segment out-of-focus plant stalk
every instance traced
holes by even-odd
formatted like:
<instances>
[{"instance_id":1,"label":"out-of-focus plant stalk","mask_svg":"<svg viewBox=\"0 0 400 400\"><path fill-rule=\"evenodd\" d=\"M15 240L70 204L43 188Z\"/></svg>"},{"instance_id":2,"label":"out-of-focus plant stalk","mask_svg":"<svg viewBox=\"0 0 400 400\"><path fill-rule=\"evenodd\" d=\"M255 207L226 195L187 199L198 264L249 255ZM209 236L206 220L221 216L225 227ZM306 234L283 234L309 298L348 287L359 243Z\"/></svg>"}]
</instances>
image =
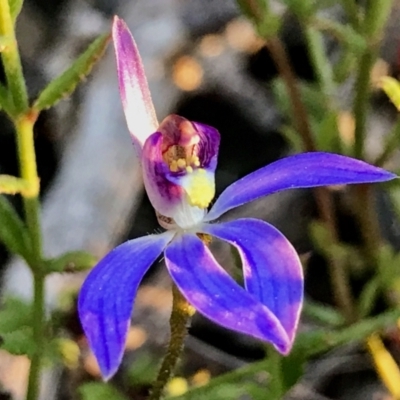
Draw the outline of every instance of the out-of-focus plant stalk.
<instances>
[{"instance_id":1,"label":"out-of-focus plant stalk","mask_svg":"<svg viewBox=\"0 0 400 400\"><path fill-rule=\"evenodd\" d=\"M375 53L368 49L361 57L359 64L359 69L357 73L355 89L355 97L353 107L353 113L355 120L354 143L353 153L355 158L364 159L364 146L366 131L366 123L370 93L370 74L376 58Z\"/></svg>"},{"instance_id":2,"label":"out-of-focus plant stalk","mask_svg":"<svg viewBox=\"0 0 400 400\"><path fill-rule=\"evenodd\" d=\"M308 51L311 63L316 75L320 90L324 98L325 103L328 108L332 108L333 97L335 90L332 67L325 53L325 48L322 35L317 29L307 25L304 28Z\"/></svg>"},{"instance_id":3,"label":"out-of-focus plant stalk","mask_svg":"<svg viewBox=\"0 0 400 400\"><path fill-rule=\"evenodd\" d=\"M368 45L360 61L360 66L358 71L355 89L356 93L354 103L353 110L355 121L355 131L354 154L357 158L364 158L364 146L366 134L366 123L369 104L371 82L370 79L371 70L376 60L378 52L378 47L382 33L392 7L392 0L385 0L378 2L372 0L367 1L366 15L360 28L361 33L365 35ZM377 252L382 241L378 222L375 210L373 196L373 192L369 185L362 185L354 189L355 197L355 207L364 243L363 248L367 260L373 267L377 267Z\"/></svg>"},{"instance_id":4,"label":"out-of-focus plant stalk","mask_svg":"<svg viewBox=\"0 0 400 400\"><path fill-rule=\"evenodd\" d=\"M341 0L340 2L347 15L348 18L352 26L356 29L358 28L359 22L359 9L357 4L355 0Z\"/></svg>"},{"instance_id":5,"label":"out-of-focus plant stalk","mask_svg":"<svg viewBox=\"0 0 400 400\"><path fill-rule=\"evenodd\" d=\"M370 94L370 77L372 68L376 60L378 52L378 47L382 32L392 7L393 0L384 0L380 1L370 0L366 4L365 17L359 29L359 33L363 34L367 41L368 45L361 57L356 79L355 92L355 96L353 106L353 112L355 120L354 149L354 156L363 160L364 154L364 145L366 133L366 123Z\"/></svg>"},{"instance_id":6,"label":"out-of-focus plant stalk","mask_svg":"<svg viewBox=\"0 0 400 400\"><path fill-rule=\"evenodd\" d=\"M172 288L173 298L173 305L170 320L171 335L166 355L162 363L157 377L154 383L149 400L158 400L162 398L164 389L168 381L171 377L182 352L185 337L187 336L187 326L189 321L195 310L186 300L182 295L177 287L174 284Z\"/></svg>"},{"instance_id":7,"label":"out-of-focus plant stalk","mask_svg":"<svg viewBox=\"0 0 400 400\"><path fill-rule=\"evenodd\" d=\"M15 126L21 177L27 184L27 189L23 194L24 211L26 223L32 244L32 252L30 266L33 275L34 285L34 293L32 319L33 327L33 335L35 342L35 348L32 358L26 399L31 400L37 400L39 392L40 370L45 337L44 336L45 317L44 312L44 286L45 274L42 253L42 243L39 208L39 197L40 185L37 170L33 128L38 115L29 111L26 84L23 76L20 58L15 35L14 24L11 17L8 0L0 0L0 35L9 38L9 42L1 54L7 81L7 88L13 101L13 113L11 117Z\"/></svg>"},{"instance_id":8,"label":"out-of-focus plant stalk","mask_svg":"<svg viewBox=\"0 0 400 400\"><path fill-rule=\"evenodd\" d=\"M307 111L302 101L300 92L284 46L279 38L275 36L267 39L267 45L270 51L271 55L286 86L292 102L293 112L297 130L301 136L306 150L315 152L316 148L309 123ZM335 301L345 318L349 323L354 321L356 317L356 312L353 298L350 287L349 278L342 260L332 257L328 260L329 271L333 289ZM336 224L336 220L331 193L325 188L319 188L314 190L317 206L321 217L325 222L331 238L331 243L338 243L338 236Z\"/></svg>"},{"instance_id":9,"label":"out-of-focus plant stalk","mask_svg":"<svg viewBox=\"0 0 400 400\"><path fill-rule=\"evenodd\" d=\"M2 59L8 86L10 93L11 93L16 114L20 114L26 111L28 107L28 97L19 54L15 34L13 21L11 17L8 0L0 0L0 36L6 37L8 42L6 47L2 50L1 55Z\"/></svg>"}]
</instances>

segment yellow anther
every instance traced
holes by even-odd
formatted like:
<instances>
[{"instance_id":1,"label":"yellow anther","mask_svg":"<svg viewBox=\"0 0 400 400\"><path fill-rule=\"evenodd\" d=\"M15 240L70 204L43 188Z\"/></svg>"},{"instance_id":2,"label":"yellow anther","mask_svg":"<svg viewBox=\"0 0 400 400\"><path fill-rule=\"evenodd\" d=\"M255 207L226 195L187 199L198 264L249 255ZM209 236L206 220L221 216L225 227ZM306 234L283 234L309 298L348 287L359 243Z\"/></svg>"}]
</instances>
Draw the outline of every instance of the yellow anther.
<instances>
[{"instance_id":1,"label":"yellow anther","mask_svg":"<svg viewBox=\"0 0 400 400\"><path fill-rule=\"evenodd\" d=\"M169 167L171 172L177 172L179 168L178 167L177 162L176 160L172 160L170 163Z\"/></svg>"},{"instance_id":2,"label":"yellow anther","mask_svg":"<svg viewBox=\"0 0 400 400\"><path fill-rule=\"evenodd\" d=\"M192 173L193 172L193 168L191 166L187 166L186 168L186 172L188 173Z\"/></svg>"},{"instance_id":3,"label":"yellow anther","mask_svg":"<svg viewBox=\"0 0 400 400\"><path fill-rule=\"evenodd\" d=\"M203 169L197 169L190 178L190 182L188 186L189 187L185 187L188 197L189 202L192 206L196 206L200 208L207 208L211 201L214 197L215 193L215 186L213 180L209 178Z\"/></svg>"},{"instance_id":4,"label":"yellow anther","mask_svg":"<svg viewBox=\"0 0 400 400\"><path fill-rule=\"evenodd\" d=\"M181 158L176 161L177 165L179 168L183 168L186 167L187 164L185 159Z\"/></svg>"},{"instance_id":5,"label":"yellow anther","mask_svg":"<svg viewBox=\"0 0 400 400\"><path fill-rule=\"evenodd\" d=\"M199 167L200 165L199 157L196 155L191 155L189 159L189 160L188 164L193 165L196 167Z\"/></svg>"}]
</instances>

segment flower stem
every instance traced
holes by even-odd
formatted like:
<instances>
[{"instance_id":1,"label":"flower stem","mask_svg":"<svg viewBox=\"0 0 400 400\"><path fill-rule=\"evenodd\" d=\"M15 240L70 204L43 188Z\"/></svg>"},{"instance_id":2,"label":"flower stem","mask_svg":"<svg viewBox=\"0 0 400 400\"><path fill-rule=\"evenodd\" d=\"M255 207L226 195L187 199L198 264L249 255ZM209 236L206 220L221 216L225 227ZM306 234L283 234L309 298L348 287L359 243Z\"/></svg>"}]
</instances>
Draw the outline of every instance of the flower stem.
<instances>
[{"instance_id":1,"label":"flower stem","mask_svg":"<svg viewBox=\"0 0 400 400\"><path fill-rule=\"evenodd\" d=\"M282 397L285 391L284 388L283 376L282 365L282 356L272 347L268 346L266 349L267 359L270 361L268 365L269 366L268 371L270 376L268 383L268 390L271 397L277 399Z\"/></svg>"},{"instance_id":2,"label":"flower stem","mask_svg":"<svg viewBox=\"0 0 400 400\"><path fill-rule=\"evenodd\" d=\"M32 243L32 255L29 266L32 272L34 281L33 318L33 335L35 342L35 348L31 362L27 393L27 400L36 400L39 393L41 360L44 343L44 327L45 323L44 304L44 292L45 272L43 271L42 242L39 209L39 199L40 185L37 170L33 128L38 115L28 110L28 96L15 34L14 23L12 19L8 0L0 0L0 36L8 37L8 43L1 53L4 68L7 81L7 88L12 98L13 106L11 118L15 124L21 178L26 181L28 188L23 194L23 201L26 224Z\"/></svg>"},{"instance_id":3,"label":"flower stem","mask_svg":"<svg viewBox=\"0 0 400 400\"><path fill-rule=\"evenodd\" d=\"M39 384L42 353L45 339L44 334L45 317L44 308L44 290L45 274L42 263L42 239L40 222L39 203L39 180L37 171L33 129L36 118L36 114L28 114L17 119L15 123L17 136L18 154L20 164L21 176L29 184L29 189L24 195L23 200L26 223L32 242L32 260L30 267L32 271L34 283L33 315L33 335L35 343L35 350L32 357L29 376L27 394L27 400L36 400L39 393Z\"/></svg>"},{"instance_id":4,"label":"flower stem","mask_svg":"<svg viewBox=\"0 0 400 400\"><path fill-rule=\"evenodd\" d=\"M45 282L43 273L34 273L34 292L33 315L33 335L35 343L35 351L32 357L31 361L26 400L36 400L38 397L40 389L40 376L42 356L42 351L44 344L44 327L45 323L44 302L44 284Z\"/></svg>"},{"instance_id":5,"label":"flower stem","mask_svg":"<svg viewBox=\"0 0 400 400\"><path fill-rule=\"evenodd\" d=\"M1 53L5 73L8 87L11 93L16 114L21 114L27 110L28 106L28 97L19 54L15 35L14 24L10 13L9 0L0 0L0 36L4 36L8 39L8 43Z\"/></svg>"},{"instance_id":6,"label":"flower stem","mask_svg":"<svg viewBox=\"0 0 400 400\"><path fill-rule=\"evenodd\" d=\"M177 287L173 284L172 290L173 296L173 305L170 320L170 327L171 333L169 345L164 359L161 366L157 377L154 383L149 400L158 400L162 398L164 389L169 379L170 379L182 352L184 340L186 336L188 323L191 317L194 313L194 309L186 300L182 295Z\"/></svg>"}]
</instances>

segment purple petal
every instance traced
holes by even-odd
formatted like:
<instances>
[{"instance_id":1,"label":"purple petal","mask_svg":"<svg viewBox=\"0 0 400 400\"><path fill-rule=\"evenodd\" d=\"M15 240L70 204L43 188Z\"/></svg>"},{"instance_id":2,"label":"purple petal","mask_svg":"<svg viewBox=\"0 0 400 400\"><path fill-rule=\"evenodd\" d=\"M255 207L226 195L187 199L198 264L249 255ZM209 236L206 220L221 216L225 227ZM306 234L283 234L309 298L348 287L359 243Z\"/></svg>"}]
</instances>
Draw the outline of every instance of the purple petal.
<instances>
[{"instance_id":1,"label":"purple petal","mask_svg":"<svg viewBox=\"0 0 400 400\"><path fill-rule=\"evenodd\" d=\"M281 159L248 175L229 186L217 200L205 220L211 221L233 208L267 195L287 189L302 188L307 188L330 185L351 184L381 182L391 180L398 176L383 169L368 164L362 161L340 155L319 152L299 154Z\"/></svg>"},{"instance_id":2,"label":"purple petal","mask_svg":"<svg viewBox=\"0 0 400 400\"><path fill-rule=\"evenodd\" d=\"M173 242L166 250L165 255L166 264L173 279L178 287L189 302L201 313L213 321L227 328L241 332L272 343L281 353L287 353L290 349L290 343L286 333L277 318L269 309L236 283L217 262L210 251L195 234L184 234Z\"/></svg>"},{"instance_id":3,"label":"purple petal","mask_svg":"<svg viewBox=\"0 0 400 400\"><path fill-rule=\"evenodd\" d=\"M157 130L158 123L142 62L137 46L127 26L123 20L115 16L112 29L112 33L116 56L120 93L127 124L135 144L136 143L140 149L148 136Z\"/></svg>"},{"instance_id":4,"label":"purple petal","mask_svg":"<svg viewBox=\"0 0 400 400\"><path fill-rule=\"evenodd\" d=\"M288 335L290 343L293 342L299 319L303 297L303 275L301 263L295 250L288 240L277 229L263 221L255 219L239 219L227 223L205 224L202 228L202 232L210 234L234 245L238 250L242 259L245 285L248 291L271 310L280 322Z\"/></svg>"},{"instance_id":5,"label":"purple petal","mask_svg":"<svg viewBox=\"0 0 400 400\"><path fill-rule=\"evenodd\" d=\"M89 342L90 347L96 356L103 378L108 379L113 376L121 362L134 301L139 284L147 270L160 254L174 235L170 231L160 235L152 235L132 240L119 246L106 255L88 275L80 291L78 302L78 310L82 326Z\"/></svg>"}]
</instances>

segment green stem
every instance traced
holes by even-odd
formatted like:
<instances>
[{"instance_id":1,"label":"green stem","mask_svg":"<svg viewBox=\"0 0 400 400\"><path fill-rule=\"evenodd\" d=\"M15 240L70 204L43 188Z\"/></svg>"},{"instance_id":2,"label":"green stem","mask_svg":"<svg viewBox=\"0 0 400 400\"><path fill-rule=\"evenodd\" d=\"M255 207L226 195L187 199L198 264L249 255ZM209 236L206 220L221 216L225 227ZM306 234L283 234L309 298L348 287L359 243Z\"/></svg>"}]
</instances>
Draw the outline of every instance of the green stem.
<instances>
[{"instance_id":1,"label":"green stem","mask_svg":"<svg viewBox=\"0 0 400 400\"><path fill-rule=\"evenodd\" d=\"M169 345L164 359L161 366L157 377L154 383L149 400L158 400L162 398L164 389L172 375L183 349L184 340L187 334L187 324L194 312L193 308L182 295L177 287L174 284L172 289L173 295L173 305L170 320L170 325L171 333Z\"/></svg>"},{"instance_id":2,"label":"green stem","mask_svg":"<svg viewBox=\"0 0 400 400\"><path fill-rule=\"evenodd\" d=\"M357 74L355 89L356 93L353 106L353 113L355 120L355 130L354 157L364 159L364 145L366 133L366 125L370 93L370 78L371 70L375 62L378 53L377 49L382 32L392 7L392 0L383 0L379 1L373 0L368 0L366 8L366 12L361 31L365 37L369 45L360 59L359 68Z\"/></svg>"},{"instance_id":3,"label":"green stem","mask_svg":"<svg viewBox=\"0 0 400 400\"><path fill-rule=\"evenodd\" d=\"M268 389L269 395L271 399L281 399L285 391L284 386L282 366L282 357L274 348L269 346L267 349L267 357L269 368L268 370L269 374Z\"/></svg>"},{"instance_id":4,"label":"green stem","mask_svg":"<svg viewBox=\"0 0 400 400\"><path fill-rule=\"evenodd\" d=\"M1 53L5 73L7 80L7 84L12 96L16 114L19 115L26 111L28 107L28 97L19 54L15 35L14 24L10 12L9 4L8 0L0 0L0 35L8 38L9 42L7 46Z\"/></svg>"},{"instance_id":5,"label":"green stem","mask_svg":"<svg viewBox=\"0 0 400 400\"><path fill-rule=\"evenodd\" d=\"M362 55L360 62L356 80L355 91L356 92L353 107L353 113L355 120L354 147L354 155L356 158L363 159L364 155L364 144L366 132L366 126L370 92L370 73L376 57L374 52L369 49Z\"/></svg>"},{"instance_id":6,"label":"green stem","mask_svg":"<svg viewBox=\"0 0 400 400\"><path fill-rule=\"evenodd\" d=\"M363 185L358 185L354 188L356 204L356 213L363 239L363 252L367 263L375 272L379 265L378 258L378 251L382 241L379 224L376 213L376 207L374 202L373 191L371 185L365 184Z\"/></svg>"},{"instance_id":7,"label":"green stem","mask_svg":"<svg viewBox=\"0 0 400 400\"><path fill-rule=\"evenodd\" d=\"M42 355L45 337L44 336L45 317L44 306L44 292L45 274L43 270L42 259L42 243L39 206L39 180L37 172L33 127L36 120L36 115L29 114L20 118L15 122L16 126L18 153L20 165L21 176L29 185L29 189L24 195L23 200L26 223L31 238L33 251L31 268L33 275L34 285L33 314L33 335L35 343L35 350L31 362L27 393L27 400L37 400L40 387L40 374Z\"/></svg>"},{"instance_id":8,"label":"green stem","mask_svg":"<svg viewBox=\"0 0 400 400\"><path fill-rule=\"evenodd\" d=\"M35 343L35 351L32 357L31 362L26 400L37 400L39 395L40 387L40 375L42 359L42 350L45 344L44 342L45 338L44 336L45 314L44 306L45 296L44 286L45 280L45 275L41 273L34 273L34 291L33 314L33 336Z\"/></svg>"}]
</instances>

